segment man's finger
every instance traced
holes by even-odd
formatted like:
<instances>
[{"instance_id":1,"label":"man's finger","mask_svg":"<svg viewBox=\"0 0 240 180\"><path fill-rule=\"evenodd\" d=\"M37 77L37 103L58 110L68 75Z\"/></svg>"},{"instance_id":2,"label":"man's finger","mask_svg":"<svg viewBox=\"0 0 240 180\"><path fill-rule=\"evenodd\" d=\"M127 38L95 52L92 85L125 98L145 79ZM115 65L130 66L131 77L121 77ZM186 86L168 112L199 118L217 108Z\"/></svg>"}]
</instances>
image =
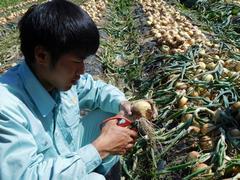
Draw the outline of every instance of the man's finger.
<instances>
[{"instance_id":1,"label":"man's finger","mask_svg":"<svg viewBox=\"0 0 240 180\"><path fill-rule=\"evenodd\" d=\"M127 148L128 150L132 148L134 145L135 144L130 143L126 146L126 150Z\"/></svg>"},{"instance_id":2,"label":"man's finger","mask_svg":"<svg viewBox=\"0 0 240 180\"><path fill-rule=\"evenodd\" d=\"M124 109L123 111L122 109L119 113L119 115L125 115Z\"/></svg>"},{"instance_id":3,"label":"man's finger","mask_svg":"<svg viewBox=\"0 0 240 180\"><path fill-rule=\"evenodd\" d=\"M122 115L132 115L131 108L131 103L128 101L122 101L121 104L121 108L120 112L124 114Z\"/></svg>"},{"instance_id":4,"label":"man's finger","mask_svg":"<svg viewBox=\"0 0 240 180\"><path fill-rule=\"evenodd\" d=\"M127 129L129 130L128 133L131 137L135 139L137 136L138 135L136 131L135 130Z\"/></svg>"},{"instance_id":5,"label":"man's finger","mask_svg":"<svg viewBox=\"0 0 240 180\"><path fill-rule=\"evenodd\" d=\"M114 119L107 121L103 124L104 126L107 125L117 125L118 121L117 119Z\"/></svg>"}]
</instances>

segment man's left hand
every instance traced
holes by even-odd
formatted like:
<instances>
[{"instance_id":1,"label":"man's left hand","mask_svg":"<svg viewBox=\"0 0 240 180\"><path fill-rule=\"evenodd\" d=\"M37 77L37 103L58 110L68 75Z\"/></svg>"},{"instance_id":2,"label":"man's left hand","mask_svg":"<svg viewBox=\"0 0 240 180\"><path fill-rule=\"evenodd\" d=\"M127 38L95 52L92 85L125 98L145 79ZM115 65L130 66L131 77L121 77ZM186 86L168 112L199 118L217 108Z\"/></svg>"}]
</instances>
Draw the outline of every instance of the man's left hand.
<instances>
[{"instance_id":1,"label":"man's left hand","mask_svg":"<svg viewBox=\"0 0 240 180\"><path fill-rule=\"evenodd\" d=\"M129 101L125 100L121 102L120 105L120 110L119 114L124 116L125 115L131 116L132 114L131 107L131 103Z\"/></svg>"}]
</instances>

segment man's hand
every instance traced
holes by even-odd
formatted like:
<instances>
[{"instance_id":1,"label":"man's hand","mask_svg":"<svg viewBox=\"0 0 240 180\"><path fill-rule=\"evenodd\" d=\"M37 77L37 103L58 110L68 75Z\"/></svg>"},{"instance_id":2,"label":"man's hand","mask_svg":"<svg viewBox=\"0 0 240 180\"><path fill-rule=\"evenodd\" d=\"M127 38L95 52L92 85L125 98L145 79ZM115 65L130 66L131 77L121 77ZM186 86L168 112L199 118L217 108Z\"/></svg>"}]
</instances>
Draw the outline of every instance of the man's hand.
<instances>
[{"instance_id":1,"label":"man's hand","mask_svg":"<svg viewBox=\"0 0 240 180\"><path fill-rule=\"evenodd\" d=\"M129 101L125 100L121 102L120 105L120 110L119 114L124 116L125 115L131 116L132 114L131 107L132 109L131 104Z\"/></svg>"},{"instance_id":2,"label":"man's hand","mask_svg":"<svg viewBox=\"0 0 240 180\"><path fill-rule=\"evenodd\" d=\"M117 125L117 120L113 120L106 122L102 129L100 136L92 143L98 151L100 155L103 159L109 155L113 155L117 154L122 155L132 148L135 142L137 135L135 131L125 127L121 127Z\"/></svg>"},{"instance_id":3,"label":"man's hand","mask_svg":"<svg viewBox=\"0 0 240 180\"><path fill-rule=\"evenodd\" d=\"M156 120L156 119L158 115L158 113L155 102L151 99L143 99L145 100L141 100L139 101L144 101L148 102L151 107L151 109L150 109L145 113L149 114L146 116L144 112L144 114L139 114L139 110L138 112L134 111L134 102L138 102L139 100L134 101L130 102L126 100L122 101L120 104L120 110L119 114L125 116L131 116L133 117L131 118L136 118L137 116L137 119L141 117L143 117L147 118L147 119L152 121ZM136 112L135 113L135 114L132 113ZM132 116L133 114L135 116Z\"/></svg>"}]
</instances>

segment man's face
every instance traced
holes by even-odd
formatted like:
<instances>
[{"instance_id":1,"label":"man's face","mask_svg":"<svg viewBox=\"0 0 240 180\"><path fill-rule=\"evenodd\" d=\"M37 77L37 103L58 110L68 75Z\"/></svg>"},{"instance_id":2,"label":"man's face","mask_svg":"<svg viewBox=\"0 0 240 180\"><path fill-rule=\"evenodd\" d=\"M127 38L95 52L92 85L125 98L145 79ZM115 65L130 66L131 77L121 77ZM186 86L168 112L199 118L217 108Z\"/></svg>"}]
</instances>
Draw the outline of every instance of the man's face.
<instances>
[{"instance_id":1,"label":"man's face","mask_svg":"<svg viewBox=\"0 0 240 180\"><path fill-rule=\"evenodd\" d=\"M84 60L80 58L73 53L69 53L61 56L58 61L53 68L52 66L51 68L51 64L49 63L44 72L42 72L44 79L45 82L42 84L44 84L46 89L49 90L55 88L62 91L65 91L70 89L72 85L76 84L80 77L80 75L84 73Z\"/></svg>"}]
</instances>

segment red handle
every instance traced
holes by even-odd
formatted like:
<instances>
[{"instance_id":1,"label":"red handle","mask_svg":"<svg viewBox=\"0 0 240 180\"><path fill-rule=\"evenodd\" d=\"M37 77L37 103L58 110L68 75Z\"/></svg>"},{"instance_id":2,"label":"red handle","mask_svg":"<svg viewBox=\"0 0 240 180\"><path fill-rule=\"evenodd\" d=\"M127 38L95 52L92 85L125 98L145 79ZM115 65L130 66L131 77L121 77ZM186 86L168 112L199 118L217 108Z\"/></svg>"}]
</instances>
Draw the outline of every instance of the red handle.
<instances>
[{"instance_id":1,"label":"red handle","mask_svg":"<svg viewBox=\"0 0 240 180\"><path fill-rule=\"evenodd\" d=\"M126 127L131 125L132 123L132 121L125 117L121 115L117 115L112 117L111 117L103 121L102 124L103 124L111 120L116 120L117 118L118 122L117 125L122 127Z\"/></svg>"}]
</instances>

